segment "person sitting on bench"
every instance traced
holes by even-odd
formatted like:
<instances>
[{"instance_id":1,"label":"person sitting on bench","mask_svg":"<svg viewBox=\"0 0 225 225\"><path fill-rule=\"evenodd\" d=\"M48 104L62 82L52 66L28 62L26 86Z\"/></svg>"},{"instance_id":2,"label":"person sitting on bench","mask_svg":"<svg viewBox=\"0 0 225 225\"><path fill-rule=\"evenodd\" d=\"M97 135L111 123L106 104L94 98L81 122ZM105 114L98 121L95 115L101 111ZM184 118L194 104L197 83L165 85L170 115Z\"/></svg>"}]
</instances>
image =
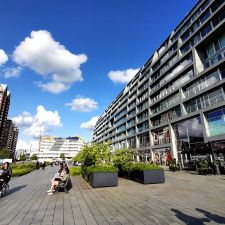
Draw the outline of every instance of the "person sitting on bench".
<instances>
[{"instance_id":1,"label":"person sitting on bench","mask_svg":"<svg viewBox=\"0 0 225 225\"><path fill-rule=\"evenodd\" d=\"M65 172L63 175L58 178L57 179L57 180L52 181L51 188L47 191L48 192L46 193L53 194L58 186L64 184L68 181L70 177L69 173L69 169L70 168L66 167L64 168Z\"/></svg>"}]
</instances>

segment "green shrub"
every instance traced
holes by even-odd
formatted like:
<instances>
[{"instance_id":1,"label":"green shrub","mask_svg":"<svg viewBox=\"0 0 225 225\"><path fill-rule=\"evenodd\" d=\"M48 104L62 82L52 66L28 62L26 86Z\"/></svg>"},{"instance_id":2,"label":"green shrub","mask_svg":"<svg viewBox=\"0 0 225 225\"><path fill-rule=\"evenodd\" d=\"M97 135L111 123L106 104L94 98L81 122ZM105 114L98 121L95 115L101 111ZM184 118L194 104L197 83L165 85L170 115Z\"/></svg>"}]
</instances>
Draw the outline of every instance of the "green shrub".
<instances>
[{"instance_id":1,"label":"green shrub","mask_svg":"<svg viewBox=\"0 0 225 225\"><path fill-rule=\"evenodd\" d=\"M84 146L81 150L73 159L74 162L78 162L82 163L82 166L91 166L96 164L100 164L105 162L109 162L111 161L112 153L109 144L105 143L101 143L103 144L89 144Z\"/></svg>"},{"instance_id":2,"label":"green shrub","mask_svg":"<svg viewBox=\"0 0 225 225\"><path fill-rule=\"evenodd\" d=\"M21 176L25 174L29 173L34 170L35 170L36 166L36 164L31 162L32 163L13 163L10 165L12 169L12 176L14 177Z\"/></svg>"},{"instance_id":3,"label":"green shrub","mask_svg":"<svg viewBox=\"0 0 225 225\"><path fill-rule=\"evenodd\" d=\"M128 163L127 163L123 165L122 166L122 171L129 171L134 170L135 163L131 162L130 162Z\"/></svg>"},{"instance_id":4,"label":"green shrub","mask_svg":"<svg viewBox=\"0 0 225 225\"><path fill-rule=\"evenodd\" d=\"M87 173L90 174L94 173L95 172L118 172L118 168L114 167L113 165L108 163L103 163L105 164L98 164L94 166L91 166L87 167Z\"/></svg>"},{"instance_id":5,"label":"green shrub","mask_svg":"<svg viewBox=\"0 0 225 225\"><path fill-rule=\"evenodd\" d=\"M73 176L80 175L81 173L81 167L79 166L75 166L77 167L70 167L70 175Z\"/></svg>"},{"instance_id":6,"label":"green shrub","mask_svg":"<svg viewBox=\"0 0 225 225\"><path fill-rule=\"evenodd\" d=\"M162 169L159 165L146 163L137 163L133 164L133 169L136 170L140 171L151 170L160 170Z\"/></svg>"},{"instance_id":7,"label":"green shrub","mask_svg":"<svg viewBox=\"0 0 225 225\"><path fill-rule=\"evenodd\" d=\"M209 163L207 159L202 159L198 160L196 164L197 168L197 170L198 174L202 175L207 174L212 174L213 172L212 168L210 168Z\"/></svg>"},{"instance_id":8,"label":"green shrub","mask_svg":"<svg viewBox=\"0 0 225 225\"><path fill-rule=\"evenodd\" d=\"M173 160L169 161L169 170L175 172L173 171L178 171L179 169L179 168L177 164L176 159L171 159Z\"/></svg>"},{"instance_id":9,"label":"green shrub","mask_svg":"<svg viewBox=\"0 0 225 225\"><path fill-rule=\"evenodd\" d=\"M123 170L123 168L130 165L133 160L133 154L131 150L125 148L123 149L119 149L115 151L112 159L113 162L115 167L116 167L120 170Z\"/></svg>"},{"instance_id":10,"label":"green shrub","mask_svg":"<svg viewBox=\"0 0 225 225\"><path fill-rule=\"evenodd\" d=\"M12 169L12 176L15 177L21 176L31 172L32 170L33 172L33 169L28 167L29 168L16 168Z\"/></svg>"}]
</instances>

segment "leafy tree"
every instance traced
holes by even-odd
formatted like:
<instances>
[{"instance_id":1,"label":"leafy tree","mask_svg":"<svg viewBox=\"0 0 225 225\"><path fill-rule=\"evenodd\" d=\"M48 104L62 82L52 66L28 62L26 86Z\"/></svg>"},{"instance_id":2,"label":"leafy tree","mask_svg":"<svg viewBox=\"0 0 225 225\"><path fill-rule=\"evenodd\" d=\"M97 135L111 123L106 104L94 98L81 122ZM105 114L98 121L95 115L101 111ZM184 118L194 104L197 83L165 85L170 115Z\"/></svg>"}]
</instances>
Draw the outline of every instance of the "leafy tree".
<instances>
[{"instance_id":1,"label":"leafy tree","mask_svg":"<svg viewBox=\"0 0 225 225\"><path fill-rule=\"evenodd\" d=\"M24 153L20 153L20 161L25 161L26 159L26 154Z\"/></svg>"},{"instance_id":2,"label":"leafy tree","mask_svg":"<svg viewBox=\"0 0 225 225\"><path fill-rule=\"evenodd\" d=\"M65 160L65 154L64 153L60 153L60 158L64 160Z\"/></svg>"},{"instance_id":3,"label":"leafy tree","mask_svg":"<svg viewBox=\"0 0 225 225\"><path fill-rule=\"evenodd\" d=\"M9 158L10 154L9 150L6 148L2 148L0 151L0 158L3 159Z\"/></svg>"},{"instance_id":4,"label":"leafy tree","mask_svg":"<svg viewBox=\"0 0 225 225\"><path fill-rule=\"evenodd\" d=\"M112 153L109 144L105 143L101 144L93 144L85 145L81 150L73 159L74 162L78 162L82 163L82 166L90 166L107 162L110 162L112 157Z\"/></svg>"},{"instance_id":5,"label":"leafy tree","mask_svg":"<svg viewBox=\"0 0 225 225\"><path fill-rule=\"evenodd\" d=\"M36 154L34 154L30 157L31 159L32 160L37 160L38 158Z\"/></svg>"},{"instance_id":6,"label":"leafy tree","mask_svg":"<svg viewBox=\"0 0 225 225\"><path fill-rule=\"evenodd\" d=\"M119 149L114 152L113 158L113 162L116 167L120 170L124 167L125 167L133 161L133 155L132 151L126 148L122 148L124 149Z\"/></svg>"}]
</instances>

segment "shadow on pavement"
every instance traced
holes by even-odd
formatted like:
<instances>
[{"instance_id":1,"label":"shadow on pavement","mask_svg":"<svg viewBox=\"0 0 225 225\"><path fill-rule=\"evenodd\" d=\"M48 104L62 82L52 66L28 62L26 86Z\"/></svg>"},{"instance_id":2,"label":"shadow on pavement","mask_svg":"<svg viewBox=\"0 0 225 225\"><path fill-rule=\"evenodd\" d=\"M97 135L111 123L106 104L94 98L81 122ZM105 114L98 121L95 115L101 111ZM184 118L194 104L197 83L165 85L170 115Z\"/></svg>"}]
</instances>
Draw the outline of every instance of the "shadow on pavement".
<instances>
[{"instance_id":1,"label":"shadow on pavement","mask_svg":"<svg viewBox=\"0 0 225 225\"><path fill-rule=\"evenodd\" d=\"M22 186L18 186L13 188L9 190L9 194L11 194L15 192L19 191L23 188L27 186L28 185L20 185Z\"/></svg>"},{"instance_id":2,"label":"shadow on pavement","mask_svg":"<svg viewBox=\"0 0 225 225\"><path fill-rule=\"evenodd\" d=\"M197 211L203 213L205 216L206 217L211 220L219 224L225 224L225 217L224 217L214 214L211 213L202 209L196 208Z\"/></svg>"},{"instance_id":3,"label":"shadow on pavement","mask_svg":"<svg viewBox=\"0 0 225 225\"><path fill-rule=\"evenodd\" d=\"M182 212L176 209L171 209L171 212L172 210L175 214L175 216L186 224L189 225L205 225L204 222L210 222L211 220L207 218L199 218L192 216L188 216L190 215L185 214Z\"/></svg>"}]
</instances>

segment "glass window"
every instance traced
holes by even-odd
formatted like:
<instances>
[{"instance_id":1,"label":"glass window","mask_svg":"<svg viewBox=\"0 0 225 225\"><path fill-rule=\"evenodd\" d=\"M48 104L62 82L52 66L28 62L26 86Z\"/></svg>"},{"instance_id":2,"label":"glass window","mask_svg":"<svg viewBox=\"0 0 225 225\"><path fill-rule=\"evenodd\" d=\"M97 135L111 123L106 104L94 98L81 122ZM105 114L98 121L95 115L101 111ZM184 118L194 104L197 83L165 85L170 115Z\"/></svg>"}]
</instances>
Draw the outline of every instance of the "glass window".
<instances>
[{"instance_id":1,"label":"glass window","mask_svg":"<svg viewBox=\"0 0 225 225\"><path fill-rule=\"evenodd\" d=\"M225 109L220 109L220 110L208 113L206 117L207 117L208 125L208 135L210 136L214 136L221 135L225 133L225 120L224 113Z\"/></svg>"},{"instance_id":2,"label":"glass window","mask_svg":"<svg viewBox=\"0 0 225 225\"><path fill-rule=\"evenodd\" d=\"M223 36L220 36L219 40L220 46L221 48L225 47L225 34L221 35Z\"/></svg>"},{"instance_id":3,"label":"glass window","mask_svg":"<svg viewBox=\"0 0 225 225\"><path fill-rule=\"evenodd\" d=\"M216 111L208 113L207 118L210 119L221 116L223 115L223 111L221 110L217 110L219 111Z\"/></svg>"},{"instance_id":4,"label":"glass window","mask_svg":"<svg viewBox=\"0 0 225 225\"><path fill-rule=\"evenodd\" d=\"M209 57L214 54L215 50L214 49L213 43L210 43L207 47L208 57Z\"/></svg>"},{"instance_id":5,"label":"glass window","mask_svg":"<svg viewBox=\"0 0 225 225\"><path fill-rule=\"evenodd\" d=\"M209 10L207 10L207 11L200 19L201 24L205 22L204 21L208 19L210 16L211 15Z\"/></svg>"},{"instance_id":6,"label":"glass window","mask_svg":"<svg viewBox=\"0 0 225 225\"><path fill-rule=\"evenodd\" d=\"M222 101L223 99L223 94L221 89L217 90L209 94L209 100L211 105L215 104Z\"/></svg>"},{"instance_id":7,"label":"glass window","mask_svg":"<svg viewBox=\"0 0 225 225\"><path fill-rule=\"evenodd\" d=\"M220 49L219 42L217 39L213 41L215 42L214 43L215 51L218 51Z\"/></svg>"},{"instance_id":8,"label":"glass window","mask_svg":"<svg viewBox=\"0 0 225 225\"><path fill-rule=\"evenodd\" d=\"M220 73L223 80L225 77L225 70L224 70L220 71Z\"/></svg>"},{"instance_id":9,"label":"glass window","mask_svg":"<svg viewBox=\"0 0 225 225\"><path fill-rule=\"evenodd\" d=\"M201 32L201 34L202 38L211 31L212 28L210 24L208 24Z\"/></svg>"},{"instance_id":10,"label":"glass window","mask_svg":"<svg viewBox=\"0 0 225 225\"><path fill-rule=\"evenodd\" d=\"M197 109L195 100L193 101L192 101L188 103L187 102L187 106L186 109L188 113L195 112Z\"/></svg>"},{"instance_id":11,"label":"glass window","mask_svg":"<svg viewBox=\"0 0 225 225\"><path fill-rule=\"evenodd\" d=\"M181 140L190 142L194 143L195 142L199 142L204 141L203 135L203 131L201 123L200 117L196 117L196 118L186 120L179 123L178 124L178 139Z\"/></svg>"}]
</instances>

